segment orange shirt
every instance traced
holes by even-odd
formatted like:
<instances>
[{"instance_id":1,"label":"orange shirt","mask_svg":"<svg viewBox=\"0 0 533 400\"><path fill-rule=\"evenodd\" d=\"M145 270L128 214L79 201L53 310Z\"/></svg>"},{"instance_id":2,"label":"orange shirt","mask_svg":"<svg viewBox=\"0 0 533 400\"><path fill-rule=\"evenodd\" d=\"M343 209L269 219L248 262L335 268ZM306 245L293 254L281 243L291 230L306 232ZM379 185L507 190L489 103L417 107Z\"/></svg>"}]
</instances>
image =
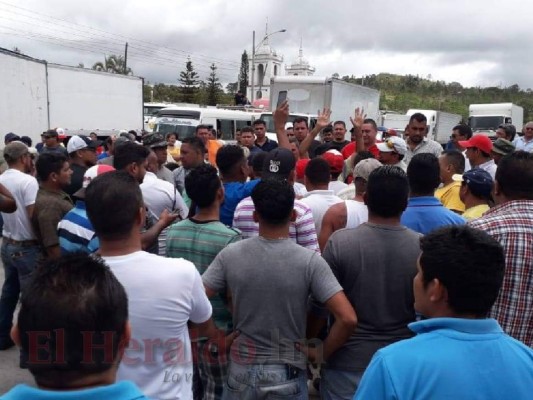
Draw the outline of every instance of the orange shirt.
<instances>
[{"instance_id":1,"label":"orange shirt","mask_svg":"<svg viewBox=\"0 0 533 400\"><path fill-rule=\"evenodd\" d=\"M216 154L218 150L218 149L223 146L216 140L209 140L207 141L208 159L210 164L216 167Z\"/></svg>"}]
</instances>

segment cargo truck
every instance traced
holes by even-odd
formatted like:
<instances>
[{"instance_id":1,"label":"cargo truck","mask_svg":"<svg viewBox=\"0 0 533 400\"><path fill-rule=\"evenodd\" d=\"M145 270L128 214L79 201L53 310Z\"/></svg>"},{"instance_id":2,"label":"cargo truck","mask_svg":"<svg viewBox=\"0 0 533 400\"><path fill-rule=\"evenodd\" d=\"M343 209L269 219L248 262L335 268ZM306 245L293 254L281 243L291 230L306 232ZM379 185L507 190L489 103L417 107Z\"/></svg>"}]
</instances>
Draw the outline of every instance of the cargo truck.
<instances>
[{"instance_id":1,"label":"cargo truck","mask_svg":"<svg viewBox=\"0 0 533 400\"><path fill-rule=\"evenodd\" d=\"M469 107L469 114L468 123L474 133L482 133L490 137L496 137L495 133L499 125L506 124L513 124L516 128L517 132L521 131L523 127L523 108L512 103L494 103L492 104L471 104Z\"/></svg>"},{"instance_id":2,"label":"cargo truck","mask_svg":"<svg viewBox=\"0 0 533 400\"><path fill-rule=\"evenodd\" d=\"M22 55L0 48L0 85L2 92L0 99L0 119L4 131L31 137L34 142L40 141L40 136L43 131L59 127L63 128L67 136L96 132L98 136L105 136L125 130L135 130L139 132L143 129L143 78L101 72L75 67L53 64Z\"/></svg>"},{"instance_id":3,"label":"cargo truck","mask_svg":"<svg viewBox=\"0 0 533 400\"><path fill-rule=\"evenodd\" d=\"M317 112L327 108L331 109L331 121L341 120L345 122L348 129L350 129L350 116L354 115L355 107L363 108L368 118L372 118L377 121L379 110L380 92L374 89L342 81L338 79L327 77L303 76L276 76L271 78L270 93L270 105L273 110L276 106L279 99L286 97L289 103L290 114L289 121L293 120L296 116L308 116L311 127L316 118ZM262 113L261 118L267 122L267 132L275 133L272 115L271 113ZM350 135L348 131L345 139L350 140Z\"/></svg>"}]
</instances>

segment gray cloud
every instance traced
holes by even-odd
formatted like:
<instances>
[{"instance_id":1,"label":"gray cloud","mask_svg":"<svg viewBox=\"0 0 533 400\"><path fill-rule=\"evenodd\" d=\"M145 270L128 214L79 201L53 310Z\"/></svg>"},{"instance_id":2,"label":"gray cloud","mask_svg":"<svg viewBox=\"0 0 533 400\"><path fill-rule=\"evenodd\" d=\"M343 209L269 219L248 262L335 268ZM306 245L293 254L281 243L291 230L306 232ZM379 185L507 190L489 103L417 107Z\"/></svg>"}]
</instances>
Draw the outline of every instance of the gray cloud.
<instances>
[{"instance_id":1,"label":"gray cloud","mask_svg":"<svg viewBox=\"0 0 533 400\"><path fill-rule=\"evenodd\" d=\"M81 3L62 0L21 0L0 0L0 46L7 47L19 46L27 55L76 66L81 61L87 66L103 59L104 54L121 53L126 40L130 43L129 62L135 73L153 82L175 83L189 53L202 78L208 74L210 63L216 62L221 79L226 82L236 80L242 51L251 51L252 31L256 31L258 43L264 34L265 21L268 16L270 32L283 28L287 29L287 33L272 35L270 42L288 63L298 55L299 39L303 38L305 56L317 67L317 74L328 75L334 73L362 75L382 72L422 74L470 85L517 84L525 88L533 86L533 78L529 73L533 43L531 39L529 15L533 5L521 0L509 0L504 3L494 0L474 0L467 2L456 0L433 2L418 0L376 0L362 4L350 0L272 1L264 3L232 0L180 1L175 2L131 0L127 2L106 2L99 0Z\"/></svg>"}]
</instances>

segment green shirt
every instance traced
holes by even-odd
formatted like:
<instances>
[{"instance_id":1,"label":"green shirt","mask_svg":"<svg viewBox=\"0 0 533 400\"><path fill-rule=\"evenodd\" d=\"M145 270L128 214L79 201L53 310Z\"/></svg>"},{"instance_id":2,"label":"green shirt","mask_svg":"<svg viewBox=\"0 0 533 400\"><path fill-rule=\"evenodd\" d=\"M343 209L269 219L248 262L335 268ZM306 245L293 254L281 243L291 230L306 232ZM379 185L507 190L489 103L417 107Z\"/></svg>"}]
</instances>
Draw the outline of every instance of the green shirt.
<instances>
[{"instance_id":1,"label":"green shirt","mask_svg":"<svg viewBox=\"0 0 533 400\"><path fill-rule=\"evenodd\" d=\"M167 257L178 258L183 258L193 263L196 267L199 273L203 274L220 251L230 244L241 240L241 232L236 229L227 227L219 221L198 221L191 218L179 222L170 227L167 234L166 251ZM232 318L227 307L227 296L224 294L219 294L210 299L213 309L213 319L219 329L231 330L232 326Z\"/></svg>"}]
</instances>

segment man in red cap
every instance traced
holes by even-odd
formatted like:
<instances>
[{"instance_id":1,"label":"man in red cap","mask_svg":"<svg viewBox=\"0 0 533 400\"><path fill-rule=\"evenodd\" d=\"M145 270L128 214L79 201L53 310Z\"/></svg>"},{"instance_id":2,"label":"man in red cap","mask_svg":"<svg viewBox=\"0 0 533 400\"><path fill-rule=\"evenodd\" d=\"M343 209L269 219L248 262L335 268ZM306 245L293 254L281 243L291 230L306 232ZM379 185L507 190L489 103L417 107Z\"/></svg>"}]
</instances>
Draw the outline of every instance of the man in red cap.
<instances>
[{"instance_id":1,"label":"man in red cap","mask_svg":"<svg viewBox=\"0 0 533 400\"><path fill-rule=\"evenodd\" d=\"M490 154L493 148L493 144L489 137L482 134L478 134L466 141L459 141L459 145L463 148L466 148L466 156L470 163L472 168L480 168L488 172L494 180L497 167Z\"/></svg>"},{"instance_id":2,"label":"man in red cap","mask_svg":"<svg viewBox=\"0 0 533 400\"><path fill-rule=\"evenodd\" d=\"M340 152L336 150L329 150L322 155L322 156L328 163L330 167L331 175L329 184L328 189L333 191L335 195L348 186L343 182L338 180L339 175L342 173L344 165L344 158Z\"/></svg>"}]
</instances>

